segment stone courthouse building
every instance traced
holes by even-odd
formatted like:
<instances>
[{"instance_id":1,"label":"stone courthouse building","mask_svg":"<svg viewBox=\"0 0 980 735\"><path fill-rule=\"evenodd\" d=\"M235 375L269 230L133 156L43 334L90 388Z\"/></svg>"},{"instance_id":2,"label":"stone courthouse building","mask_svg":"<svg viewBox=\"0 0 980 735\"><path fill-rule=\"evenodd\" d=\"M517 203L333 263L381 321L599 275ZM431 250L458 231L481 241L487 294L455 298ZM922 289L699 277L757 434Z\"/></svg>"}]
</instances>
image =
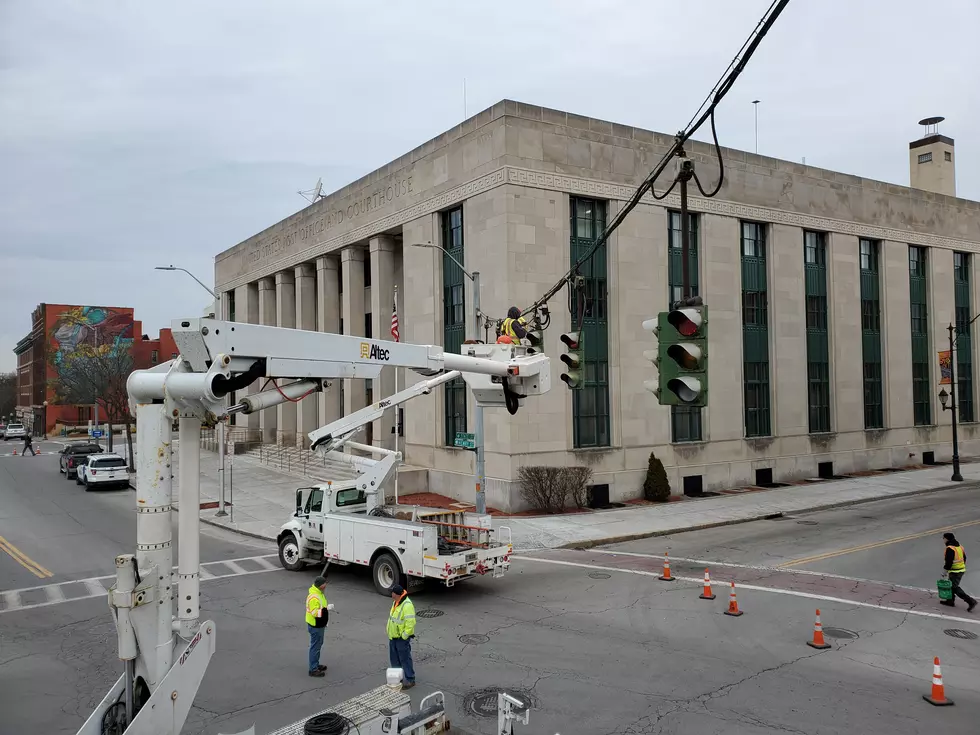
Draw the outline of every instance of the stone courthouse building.
<instances>
[{"instance_id":1,"label":"stone courthouse building","mask_svg":"<svg viewBox=\"0 0 980 735\"><path fill-rule=\"evenodd\" d=\"M667 307L681 280L679 199L676 191L659 202L647 196L583 272L597 296L585 320L587 371L585 389L571 392L558 379L559 335L570 328L567 288L551 301L552 324L545 334L544 349L553 359L553 389L512 417L502 409L486 410L487 504L505 509L521 507L516 479L521 465L588 465L614 501L639 496L651 450L664 461L675 494L940 460L950 455L949 415L940 409L938 351L947 348L947 323L980 314L980 204L954 196L954 141L934 133L910 144L911 188L724 148L725 182L716 198L690 197L692 283L709 307L709 400L706 409L662 408L642 384L656 373L643 354L655 341L640 323ZM435 244L481 275L483 311L499 319L510 305L528 306L558 280L623 204L671 143L670 135L505 100L215 257L215 279L225 319L388 339L394 288L398 287L402 341L458 347L472 329L472 284L461 270ZM451 384L403 406L406 463L427 469L429 490L472 499L474 455L452 446L456 431L473 431L473 406L464 386ZM240 421L267 442L302 443L306 431L394 392L394 373L374 381L339 381L327 394ZM980 346L967 331L959 339L963 454L980 449L975 375ZM686 148L707 188L717 180L718 167L712 146L691 142ZM369 441L388 447L393 442L393 417L374 424ZM409 370L399 385L422 379Z\"/></svg>"}]
</instances>

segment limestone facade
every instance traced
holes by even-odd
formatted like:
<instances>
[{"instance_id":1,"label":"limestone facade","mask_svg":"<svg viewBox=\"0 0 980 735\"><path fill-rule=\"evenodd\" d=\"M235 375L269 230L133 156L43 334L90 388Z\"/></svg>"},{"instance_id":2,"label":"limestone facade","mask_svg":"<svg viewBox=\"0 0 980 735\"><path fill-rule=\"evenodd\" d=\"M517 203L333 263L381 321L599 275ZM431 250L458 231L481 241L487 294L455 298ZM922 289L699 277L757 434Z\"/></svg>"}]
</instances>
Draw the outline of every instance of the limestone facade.
<instances>
[{"instance_id":1,"label":"limestone facade","mask_svg":"<svg viewBox=\"0 0 980 735\"><path fill-rule=\"evenodd\" d=\"M928 451L941 460L950 456L949 415L940 408L938 350L944 350L954 307L954 252L969 254L970 315L980 314L980 203L724 148L725 182L716 198L704 198L692 187L689 210L697 215L697 273L701 294L709 307L709 403L701 415L701 439L675 442L669 412L642 386L656 371L643 355L655 342L640 324L668 306L668 214L680 206L676 191L659 202L648 196L611 237L607 251L609 446L575 448L572 393L559 380L560 334L571 326L566 289L551 300L552 324L545 334L545 350L553 359L553 389L512 417L502 409L486 410L487 504L505 509L523 507L515 480L522 465L589 464L614 501L639 496L651 450L664 461L674 492L682 492L686 478L699 478L705 491L754 484L768 468L774 481L814 476L831 461L834 474L920 462ZM398 159L215 257L215 281L225 315L243 321L388 339L395 286L403 342L442 345L445 338L444 255L437 249L414 244L443 245L443 213L461 206L465 269L481 272L483 313L503 318L509 305L528 306L570 268L571 201L582 198L600 201L609 221L672 142L668 135L504 100ZM765 231L769 355L769 434L746 438L743 362L742 222L760 223ZM446 446L445 390L404 405L406 463L428 469L430 491L472 499L473 453ZM804 249L804 231L822 233L826 256L830 431L810 432ZM392 393L396 382L388 367L378 381L337 381L327 393L247 422L266 441L301 445L308 430ZM883 428L865 430L860 239L876 242L880 275ZM929 361L929 421L914 425L909 245L925 248ZM686 149L707 187L717 181L718 167L712 146L691 142ZM970 421L961 428L961 455L980 451L978 425ZM370 439L379 447L393 445L393 416L373 425ZM467 338L471 334L472 284L464 279ZM971 340L973 365L980 365L980 339ZM399 386L422 378L403 370Z\"/></svg>"}]
</instances>

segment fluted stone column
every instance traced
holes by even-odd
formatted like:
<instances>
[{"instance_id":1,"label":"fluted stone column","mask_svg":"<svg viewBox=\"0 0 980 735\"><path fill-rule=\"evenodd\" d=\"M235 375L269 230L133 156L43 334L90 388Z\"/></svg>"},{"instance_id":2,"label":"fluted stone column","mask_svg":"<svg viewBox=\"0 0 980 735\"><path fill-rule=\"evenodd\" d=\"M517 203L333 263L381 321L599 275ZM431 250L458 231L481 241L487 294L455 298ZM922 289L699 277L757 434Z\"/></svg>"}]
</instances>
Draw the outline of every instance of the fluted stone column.
<instances>
[{"instance_id":1,"label":"fluted stone column","mask_svg":"<svg viewBox=\"0 0 980 735\"><path fill-rule=\"evenodd\" d=\"M370 263L372 288L371 295L372 332L375 339L391 340L390 323L393 303L396 242L389 236L380 236L369 240ZM388 410L382 418L374 422L373 433L373 445L389 449L394 448L395 408ZM378 401L395 393L395 367L385 367L375 382L373 399Z\"/></svg>"},{"instance_id":2,"label":"fluted stone column","mask_svg":"<svg viewBox=\"0 0 980 735\"><path fill-rule=\"evenodd\" d=\"M236 321L251 324L259 324L259 285L257 281L235 288ZM237 426L246 429L246 438L247 442L253 442L261 439L260 426L260 413L237 416ZM257 380L243 392L247 395L256 392L260 389L262 381Z\"/></svg>"},{"instance_id":3,"label":"fluted stone column","mask_svg":"<svg viewBox=\"0 0 980 735\"><path fill-rule=\"evenodd\" d=\"M292 271L282 271L275 274L277 326L287 328L296 328L296 292L294 275ZM296 403L287 401L277 406L278 422L278 445L296 446Z\"/></svg>"},{"instance_id":4,"label":"fluted stone column","mask_svg":"<svg viewBox=\"0 0 980 735\"><path fill-rule=\"evenodd\" d=\"M267 277L259 280L258 285L258 295L259 323L268 326L275 326L277 322L277 310L276 283L274 278ZM278 416L276 411L270 409L260 412L260 424L262 435L262 442L267 443L275 443L277 439Z\"/></svg>"},{"instance_id":5,"label":"fluted stone column","mask_svg":"<svg viewBox=\"0 0 980 735\"><path fill-rule=\"evenodd\" d=\"M313 263L304 263L294 267L296 306L296 327L301 330L316 331L316 271ZM297 446L304 448L309 446L308 433L317 427L317 410L318 396L314 394L303 399L297 405Z\"/></svg>"},{"instance_id":6,"label":"fluted stone column","mask_svg":"<svg viewBox=\"0 0 980 735\"><path fill-rule=\"evenodd\" d=\"M364 317L365 311L364 286L364 249L349 246L341 252L341 259L343 290L342 298L343 310L344 334L364 337ZM355 379L345 381L344 398L344 414L347 415L366 406L364 380Z\"/></svg>"},{"instance_id":7,"label":"fluted stone column","mask_svg":"<svg viewBox=\"0 0 980 735\"><path fill-rule=\"evenodd\" d=\"M341 303L340 298L340 262L338 258L330 256L317 258L316 265L316 327L318 331L335 334L340 334ZM319 394L318 419L318 426L323 426L340 418L342 409L340 402L340 379L331 381L331 387Z\"/></svg>"}]
</instances>

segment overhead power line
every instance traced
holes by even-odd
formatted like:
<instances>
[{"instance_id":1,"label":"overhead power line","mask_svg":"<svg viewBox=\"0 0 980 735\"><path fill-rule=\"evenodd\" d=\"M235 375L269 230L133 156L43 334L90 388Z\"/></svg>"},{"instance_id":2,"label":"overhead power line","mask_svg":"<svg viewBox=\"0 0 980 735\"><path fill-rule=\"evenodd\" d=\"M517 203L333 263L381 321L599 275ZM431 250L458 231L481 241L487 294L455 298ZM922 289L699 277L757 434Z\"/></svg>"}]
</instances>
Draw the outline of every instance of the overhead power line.
<instances>
[{"instance_id":1,"label":"overhead power line","mask_svg":"<svg viewBox=\"0 0 980 735\"><path fill-rule=\"evenodd\" d=\"M730 90L763 39L788 4L790 0L774 0L684 129L677 133L673 143L654 168L589 249L558 282L533 304L525 309L522 314L534 313L554 297L578 272L583 265L588 262L649 191L657 199L663 199L669 194L677 180L673 182L667 191L658 196L652 187L675 156L682 150L684 143L710 118L714 145L721 169L718 184L710 194L706 193L697 179L698 186L704 196L713 196L720 190L724 175L724 169L714 121L714 110Z\"/></svg>"}]
</instances>

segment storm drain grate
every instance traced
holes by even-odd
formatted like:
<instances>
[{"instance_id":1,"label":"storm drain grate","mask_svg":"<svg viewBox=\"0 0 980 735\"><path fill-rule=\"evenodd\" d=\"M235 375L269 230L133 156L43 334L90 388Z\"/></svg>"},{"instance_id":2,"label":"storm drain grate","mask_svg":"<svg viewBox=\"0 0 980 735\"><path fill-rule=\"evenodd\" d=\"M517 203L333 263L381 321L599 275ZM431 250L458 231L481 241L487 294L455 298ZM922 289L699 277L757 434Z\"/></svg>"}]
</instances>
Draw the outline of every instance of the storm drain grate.
<instances>
[{"instance_id":1,"label":"storm drain grate","mask_svg":"<svg viewBox=\"0 0 980 735\"><path fill-rule=\"evenodd\" d=\"M611 578L611 574L600 572L594 572L587 575L593 579L606 579Z\"/></svg>"},{"instance_id":2,"label":"storm drain grate","mask_svg":"<svg viewBox=\"0 0 980 735\"><path fill-rule=\"evenodd\" d=\"M436 618L444 615L444 611L433 608L421 610L416 613L417 617L426 618Z\"/></svg>"},{"instance_id":3,"label":"storm drain grate","mask_svg":"<svg viewBox=\"0 0 980 735\"><path fill-rule=\"evenodd\" d=\"M976 640L979 636L975 633L970 631L959 629L947 629L943 632L948 636L955 638L966 640Z\"/></svg>"},{"instance_id":4,"label":"storm drain grate","mask_svg":"<svg viewBox=\"0 0 980 735\"><path fill-rule=\"evenodd\" d=\"M831 638L838 639L853 640L859 637L858 633L846 629L831 627L824 627L823 631L825 635Z\"/></svg>"},{"instance_id":5,"label":"storm drain grate","mask_svg":"<svg viewBox=\"0 0 980 735\"><path fill-rule=\"evenodd\" d=\"M465 695L463 702L463 709L466 713L476 717L491 719L497 717L498 705L498 694L503 692L523 703L523 707L518 709L517 714L522 714L527 709L534 706L534 700L528 691L517 689L491 687L486 689L478 690Z\"/></svg>"},{"instance_id":6,"label":"storm drain grate","mask_svg":"<svg viewBox=\"0 0 980 735\"><path fill-rule=\"evenodd\" d=\"M480 634L464 634L459 636L459 641L466 645L480 645L488 642L490 638L486 635Z\"/></svg>"},{"instance_id":7,"label":"storm drain grate","mask_svg":"<svg viewBox=\"0 0 980 735\"><path fill-rule=\"evenodd\" d=\"M818 521L806 520L797 521L797 524L804 525L813 526L818 525Z\"/></svg>"}]
</instances>

